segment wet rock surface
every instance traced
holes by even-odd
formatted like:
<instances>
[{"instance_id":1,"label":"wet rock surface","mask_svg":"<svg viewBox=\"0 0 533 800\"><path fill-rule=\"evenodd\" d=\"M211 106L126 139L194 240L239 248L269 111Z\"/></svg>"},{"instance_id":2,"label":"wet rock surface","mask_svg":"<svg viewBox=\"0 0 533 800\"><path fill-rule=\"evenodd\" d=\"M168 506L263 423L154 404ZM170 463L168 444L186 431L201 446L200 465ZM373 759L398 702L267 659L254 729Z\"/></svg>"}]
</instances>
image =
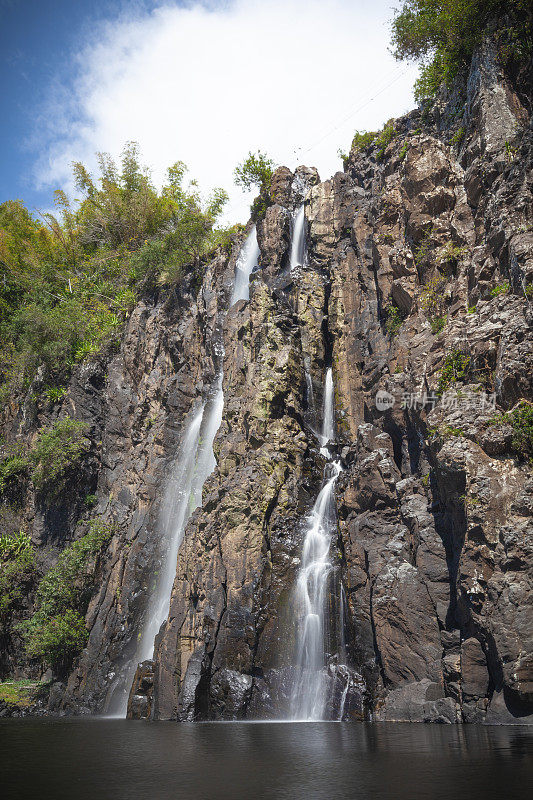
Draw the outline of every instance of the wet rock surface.
<instances>
[{"instance_id":1,"label":"wet rock surface","mask_svg":"<svg viewBox=\"0 0 533 800\"><path fill-rule=\"evenodd\" d=\"M214 343L223 343L224 413L214 445L217 466L203 487L203 505L190 517L178 558L169 616L156 639L153 661L139 666L130 695L129 716L176 720L278 718L288 714L295 638L292 598L304 535L303 522L320 490L325 464L318 442L326 367L333 366L337 439L330 445L344 466L336 486L338 524L331 559L346 596L345 630L347 666L328 653L329 718L430 722L533 723L533 627L531 569L533 562L533 481L528 453L519 448L509 412L533 401L531 281L533 277L530 108L515 94L487 44L475 57L467 82L452 94L394 121L394 136L381 154L376 145L349 154L344 171L321 183L315 170L279 168L273 176L270 204L257 226L261 265L251 278L250 299L228 308L236 251L209 264L201 287L141 301L130 316L120 349L106 364L83 367L72 382L67 400L103 443L90 468L101 516L118 522L87 617L89 644L54 702L62 711L104 710L132 655L162 553L158 516L162 491L188 414L212 383L218 364ZM305 200L307 262L291 272L289 264L294 213ZM35 510L32 517L35 540L46 541L58 527L67 541L72 523L51 524ZM378 391L393 399L386 408L375 405Z\"/></svg>"}]
</instances>

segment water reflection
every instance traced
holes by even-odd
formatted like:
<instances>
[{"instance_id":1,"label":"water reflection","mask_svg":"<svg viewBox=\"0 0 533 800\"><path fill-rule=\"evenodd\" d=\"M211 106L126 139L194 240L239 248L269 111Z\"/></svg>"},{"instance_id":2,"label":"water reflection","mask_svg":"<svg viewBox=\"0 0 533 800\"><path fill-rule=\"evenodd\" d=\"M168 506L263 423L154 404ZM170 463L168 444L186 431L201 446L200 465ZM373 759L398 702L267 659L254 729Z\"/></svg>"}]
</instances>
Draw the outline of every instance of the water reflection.
<instances>
[{"instance_id":1,"label":"water reflection","mask_svg":"<svg viewBox=\"0 0 533 800\"><path fill-rule=\"evenodd\" d=\"M140 798L197 800L261 800L265 798L308 800L404 798L467 798L471 800L494 798L525 797L532 780L532 759L533 731L525 728L501 727L321 723L189 724L130 722L119 720L0 720L0 785L8 798L55 798L134 800Z\"/></svg>"}]
</instances>

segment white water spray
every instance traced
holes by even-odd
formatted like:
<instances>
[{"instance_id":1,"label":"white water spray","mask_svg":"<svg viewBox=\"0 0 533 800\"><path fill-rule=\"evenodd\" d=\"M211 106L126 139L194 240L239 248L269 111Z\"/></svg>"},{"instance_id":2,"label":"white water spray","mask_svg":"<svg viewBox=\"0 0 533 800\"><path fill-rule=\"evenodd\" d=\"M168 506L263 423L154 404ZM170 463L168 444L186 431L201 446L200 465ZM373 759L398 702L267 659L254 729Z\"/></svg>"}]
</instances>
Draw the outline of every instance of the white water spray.
<instances>
[{"instance_id":1,"label":"white water spray","mask_svg":"<svg viewBox=\"0 0 533 800\"><path fill-rule=\"evenodd\" d=\"M244 243L236 263L234 284L230 307L240 300L249 300L249 284L252 271L258 265L260 252L257 240L256 229L254 225Z\"/></svg>"},{"instance_id":2,"label":"white water spray","mask_svg":"<svg viewBox=\"0 0 533 800\"><path fill-rule=\"evenodd\" d=\"M165 494L161 519L168 545L158 586L151 599L147 616L147 623L140 637L138 662L153 657L154 639L168 615L171 593L175 576L178 551L182 541L186 523L196 508L201 505L203 484L216 466L216 462L213 451L213 441L222 421L223 405L222 375L218 376L211 395L193 418L190 425L186 431L176 464Z\"/></svg>"},{"instance_id":3,"label":"white water spray","mask_svg":"<svg viewBox=\"0 0 533 800\"><path fill-rule=\"evenodd\" d=\"M323 425L320 437L321 453L326 457L331 458L330 453L326 446L328 442L334 438L334 389L332 373L332 369L328 368L326 375L323 405Z\"/></svg>"},{"instance_id":4,"label":"white water spray","mask_svg":"<svg viewBox=\"0 0 533 800\"><path fill-rule=\"evenodd\" d=\"M168 615L172 588L176 572L177 557L187 522L194 510L201 505L203 484L216 465L213 449L213 442L222 420L223 406L222 373L216 380L209 397L194 414L186 427L177 458L164 495L160 523L163 529L166 548L158 581L149 602L144 627L140 633L135 656L126 668L124 686L118 698L114 696L110 705L116 707L120 716L126 716L130 688L138 663L153 657L155 637Z\"/></svg>"},{"instance_id":5,"label":"white water spray","mask_svg":"<svg viewBox=\"0 0 533 800\"><path fill-rule=\"evenodd\" d=\"M306 369L305 374L306 387L307 397L307 405L310 411L313 413L315 412L315 403L313 386L312 379L310 373Z\"/></svg>"},{"instance_id":6,"label":"white water spray","mask_svg":"<svg viewBox=\"0 0 533 800\"><path fill-rule=\"evenodd\" d=\"M334 486L341 469L340 462L330 460L327 469L327 479L307 520L307 531L304 540L302 558L295 591L295 604L298 617L297 634L296 675L291 701L291 717L295 720L319 720L323 718L327 697L326 655L325 651L326 609L328 582L332 567L330 556L330 545L335 526ZM324 396L323 425L320 437L321 452L332 459L326 445L334 436L333 382L331 368L326 375Z\"/></svg>"},{"instance_id":7,"label":"white water spray","mask_svg":"<svg viewBox=\"0 0 533 800\"><path fill-rule=\"evenodd\" d=\"M290 268L291 272L298 267L305 265L306 255L305 224L305 205L302 203L295 212L293 219L293 224L291 244L290 263Z\"/></svg>"}]
</instances>

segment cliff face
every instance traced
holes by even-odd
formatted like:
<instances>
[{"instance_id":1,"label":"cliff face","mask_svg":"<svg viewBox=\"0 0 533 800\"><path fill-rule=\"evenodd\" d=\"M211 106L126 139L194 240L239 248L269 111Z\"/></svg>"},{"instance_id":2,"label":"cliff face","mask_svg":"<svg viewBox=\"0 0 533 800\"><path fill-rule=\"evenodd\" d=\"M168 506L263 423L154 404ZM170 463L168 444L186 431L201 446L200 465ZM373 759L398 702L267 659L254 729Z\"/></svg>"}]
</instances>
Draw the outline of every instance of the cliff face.
<instances>
[{"instance_id":1,"label":"cliff face","mask_svg":"<svg viewBox=\"0 0 533 800\"><path fill-rule=\"evenodd\" d=\"M531 593L533 478L515 413L533 401L530 286L533 276L531 172L531 109L498 69L489 44L474 59L466 87L394 122L386 140L350 153L343 172L322 183L313 169L277 169L272 182L271 203L257 225L261 267L252 276L249 299L228 307L238 248L209 265L200 289L187 285L165 300L156 296L138 305L129 320L119 351L107 364L85 366L73 380L66 403L102 443L90 471L99 500L96 512L119 523L102 567L101 584L88 609L89 643L65 686L55 686L51 708L102 711L123 678L127 685L137 638L164 546L160 523L163 489L189 415L223 369L224 415L213 446L218 464L204 486L203 505L190 518L179 553L168 618L156 640L154 659L137 672L130 699L130 715L169 719L280 717L288 713L296 632L293 593L302 551L305 521L321 487L325 462L316 433L320 429L326 368L333 366L337 438L331 447L343 465L336 487L338 525L331 546L328 716L333 718L461 722L533 722L533 686ZM296 211L304 201L307 248L304 263L291 267L291 239ZM49 536L50 524L35 514L34 536ZM341 639L347 658L335 657Z\"/></svg>"},{"instance_id":2,"label":"cliff face","mask_svg":"<svg viewBox=\"0 0 533 800\"><path fill-rule=\"evenodd\" d=\"M217 440L218 467L207 486L204 507L190 524L179 560L169 620L159 639L155 663L154 715L179 718L275 715L281 704L293 630L287 612L301 548L302 516L316 495L322 466L311 428L312 405L303 380L306 368L312 377L315 408L319 409L326 364L331 361L335 378L338 439L345 468L338 485L338 539L335 543L348 602L351 664L366 678L367 697L353 706L355 716L370 705L377 719L469 721L521 719L531 711L531 614L528 569L531 559L531 475L528 463L512 456L507 425L494 425L493 392L499 409L511 410L521 398L531 399L531 307L524 290L533 273L530 193L531 137L528 114L498 71L489 46L473 63L464 108L457 98L394 122L394 136L382 155L351 153L344 172L321 184L312 172L277 170L272 187L273 202L259 226L262 269L248 305L231 309L225 321L225 415ZM309 227L307 266L289 272L290 218L306 185L306 217ZM466 367L451 383L443 399L439 397L452 355ZM375 396L383 389L396 399L391 410L376 409ZM403 321L394 337L385 329L391 306ZM434 326L431 301L448 319ZM508 280L509 292L493 290Z\"/></svg>"}]
</instances>

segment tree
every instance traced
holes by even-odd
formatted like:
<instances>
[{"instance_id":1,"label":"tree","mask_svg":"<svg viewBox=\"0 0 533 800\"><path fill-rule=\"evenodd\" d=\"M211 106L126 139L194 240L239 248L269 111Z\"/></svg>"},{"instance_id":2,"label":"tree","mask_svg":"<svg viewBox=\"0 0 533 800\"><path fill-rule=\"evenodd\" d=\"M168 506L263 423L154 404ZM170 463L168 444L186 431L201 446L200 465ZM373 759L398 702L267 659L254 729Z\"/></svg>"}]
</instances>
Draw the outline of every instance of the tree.
<instances>
[{"instance_id":1,"label":"tree","mask_svg":"<svg viewBox=\"0 0 533 800\"><path fill-rule=\"evenodd\" d=\"M53 481L55 491L62 487L62 482L69 470L73 468L88 451L91 445L90 441L87 436L89 426L81 421L67 417L55 421L49 429L41 429L30 455L31 461L33 465L32 478L34 484L39 490Z\"/></svg>"},{"instance_id":2,"label":"tree","mask_svg":"<svg viewBox=\"0 0 533 800\"><path fill-rule=\"evenodd\" d=\"M429 0L406 0L396 12L392 24L392 37L393 53L396 58L421 61L420 76L415 85L415 95L418 99L435 96L441 83L449 85L461 68L467 67L474 51L481 41L489 22L504 33L504 38L512 40L518 54L531 52L531 17L530 0ZM515 36L520 31L520 37Z\"/></svg>"},{"instance_id":3,"label":"tree","mask_svg":"<svg viewBox=\"0 0 533 800\"><path fill-rule=\"evenodd\" d=\"M118 165L107 153L97 154L99 173L95 178L80 161L73 165L75 183L82 199L71 204L63 191L56 191L56 213L33 217L19 200L0 204L0 400L29 387L38 369L42 366L40 384L63 387L75 362L97 354L106 346L116 346L121 325L131 310L142 282L153 276L160 282L177 282L187 272L196 277L207 254L213 252L227 240L227 232L215 228L228 196L222 189L215 189L210 197L203 199L195 182L185 183L186 166L178 161L168 169L166 184L159 192L153 184L148 170L142 166L137 143L129 142L124 148Z\"/></svg>"},{"instance_id":4,"label":"tree","mask_svg":"<svg viewBox=\"0 0 533 800\"><path fill-rule=\"evenodd\" d=\"M123 149L121 157L121 169L119 169L109 154L103 153L96 154L100 170L99 187L85 166L79 162L73 163L73 168L76 188L84 195L78 214L81 240L86 245L117 247L122 244L133 250L148 236L152 236L161 228L165 221L165 204L152 184L149 171L140 165L138 145L134 142L128 142Z\"/></svg>"},{"instance_id":5,"label":"tree","mask_svg":"<svg viewBox=\"0 0 533 800\"><path fill-rule=\"evenodd\" d=\"M254 185L262 192L270 187L271 180L275 166L274 162L265 154L258 150L256 153L249 152L247 158L234 169L234 178L236 185L240 186L246 190L250 190Z\"/></svg>"},{"instance_id":6,"label":"tree","mask_svg":"<svg viewBox=\"0 0 533 800\"><path fill-rule=\"evenodd\" d=\"M275 168L274 162L265 154L258 150L256 153L249 153L246 159L234 169L234 180L236 184L249 192L255 185L259 190L259 195L252 205L251 210L252 218L256 218L265 211L269 201L269 194L272 176Z\"/></svg>"},{"instance_id":7,"label":"tree","mask_svg":"<svg viewBox=\"0 0 533 800\"><path fill-rule=\"evenodd\" d=\"M36 595L36 607L31 617L17 626L24 639L28 656L38 659L45 665L51 667L61 675L66 674L73 660L85 646L89 634L85 624L85 615L94 590L100 562L108 543L116 529L114 525L107 525L97 518L89 522L89 532L64 549L55 565L43 577L39 584Z\"/></svg>"}]
</instances>

